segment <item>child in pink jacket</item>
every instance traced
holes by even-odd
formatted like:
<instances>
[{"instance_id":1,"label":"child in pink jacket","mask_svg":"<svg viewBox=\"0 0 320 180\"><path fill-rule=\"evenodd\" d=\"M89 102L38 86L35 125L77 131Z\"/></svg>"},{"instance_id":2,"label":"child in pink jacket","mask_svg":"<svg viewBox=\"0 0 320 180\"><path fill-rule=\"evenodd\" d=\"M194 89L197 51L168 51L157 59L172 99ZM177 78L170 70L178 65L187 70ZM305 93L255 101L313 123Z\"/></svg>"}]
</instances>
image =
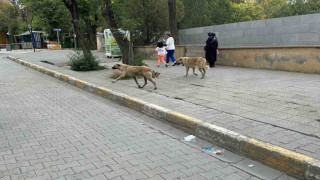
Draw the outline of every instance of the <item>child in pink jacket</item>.
<instances>
[{"instance_id":1,"label":"child in pink jacket","mask_svg":"<svg viewBox=\"0 0 320 180\"><path fill-rule=\"evenodd\" d=\"M156 66L160 67L160 60L164 63L167 68L168 66L166 62L165 64L164 57L167 53L166 49L163 47L163 43L162 42L158 42L157 44L157 48L154 50L157 52L158 58L158 65Z\"/></svg>"}]
</instances>

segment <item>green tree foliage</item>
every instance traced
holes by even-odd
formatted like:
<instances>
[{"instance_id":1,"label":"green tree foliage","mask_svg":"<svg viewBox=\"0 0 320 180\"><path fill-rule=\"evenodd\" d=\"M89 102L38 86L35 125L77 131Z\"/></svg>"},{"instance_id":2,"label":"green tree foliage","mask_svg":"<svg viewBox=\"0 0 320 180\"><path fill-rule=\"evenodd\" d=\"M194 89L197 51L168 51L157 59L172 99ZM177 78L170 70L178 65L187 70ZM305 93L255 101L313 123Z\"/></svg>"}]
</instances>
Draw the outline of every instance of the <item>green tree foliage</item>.
<instances>
[{"instance_id":1,"label":"green tree foliage","mask_svg":"<svg viewBox=\"0 0 320 180\"><path fill-rule=\"evenodd\" d=\"M80 26L84 35L85 36L89 38L90 46L91 44L92 49L96 49L97 44L96 39L97 28L102 25L101 24L100 25L101 21L100 19L102 19L101 12L101 8L102 2L98 0L79 0L78 3L78 8L79 20Z\"/></svg>"},{"instance_id":2,"label":"green tree foliage","mask_svg":"<svg viewBox=\"0 0 320 180\"><path fill-rule=\"evenodd\" d=\"M91 24L90 17L86 17L90 15L90 10L93 6L93 2L89 0L62 0L63 4L68 10L70 14L70 19L73 25L74 32L79 40L81 49L82 49L82 53L77 53L70 57L70 64L73 70L96 70L98 67L98 62L91 52L92 46L95 47L97 43L93 44L95 40L96 33L94 28L96 27L94 23ZM87 1L90 1L90 3L86 4ZM96 19L94 17L94 22ZM87 8L88 10L84 10Z\"/></svg>"},{"instance_id":3,"label":"green tree foliage","mask_svg":"<svg viewBox=\"0 0 320 180\"><path fill-rule=\"evenodd\" d=\"M287 7L288 5L288 1L286 0L271 0L273 1L267 0L257 0L256 3L255 8L256 14L258 19L267 19L272 18L281 17L281 16L283 9Z\"/></svg>"},{"instance_id":4,"label":"green tree foliage","mask_svg":"<svg viewBox=\"0 0 320 180\"><path fill-rule=\"evenodd\" d=\"M7 32L15 33L18 32L19 28L19 24L22 20L20 15L19 17L19 12L15 7L14 5L8 2L0 1L0 31Z\"/></svg>"},{"instance_id":5,"label":"green tree foliage","mask_svg":"<svg viewBox=\"0 0 320 180\"><path fill-rule=\"evenodd\" d=\"M231 13L232 15L230 19L231 22L238 22L254 20L259 18L260 17L256 16L255 5L255 0L250 0L242 1L238 0L236 1L231 1L230 3L232 12Z\"/></svg>"},{"instance_id":6,"label":"green tree foliage","mask_svg":"<svg viewBox=\"0 0 320 180\"><path fill-rule=\"evenodd\" d=\"M154 44L161 37L162 37L165 31L168 30L168 6L167 1L163 0L159 1L160 0L114 0L112 5L114 13L115 13L116 21L121 29L130 31L133 35L134 41L136 45L141 45ZM181 3L179 3L179 7L181 7Z\"/></svg>"},{"instance_id":7,"label":"green tree foliage","mask_svg":"<svg viewBox=\"0 0 320 180\"><path fill-rule=\"evenodd\" d=\"M182 0L184 6L183 11L185 12L177 12L181 15L182 13L182 20L178 23L179 29L213 25L247 21L288 16L300 15L305 14L320 13L320 0L290 0L292 1L284 0L200 0L194 1L186 0Z\"/></svg>"},{"instance_id":8,"label":"green tree foliage","mask_svg":"<svg viewBox=\"0 0 320 180\"><path fill-rule=\"evenodd\" d=\"M33 16L33 29L38 30L42 30L49 34L51 38L56 38L56 32L53 31L53 28L61 28L65 34L66 33L73 32L72 27L72 25L70 21L70 16L68 11L61 1L59 0L22 0L22 4Z\"/></svg>"},{"instance_id":9,"label":"green tree foliage","mask_svg":"<svg viewBox=\"0 0 320 180\"><path fill-rule=\"evenodd\" d=\"M70 12L68 10L62 0L20 0L25 9L27 9L32 12L33 18L33 25L34 29L46 31L49 34L51 38L56 38L56 33L51 29L56 28L61 28L65 34L73 34L74 32L72 24L70 20L71 18ZM100 10L101 2L97 0L78 0L79 24L82 30L84 36L88 36L92 49L96 49L96 31L99 26L102 26L101 21L101 12Z\"/></svg>"},{"instance_id":10,"label":"green tree foliage","mask_svg":"<svg viewBox=\"0 0 320 180\"><path fill-rule=\"evenodd\" d=\"M184 10L184 14L186 14L179 23L179 28L186 28L204 26L237 22L243 21L247 21L256 18L255 9L254 4L255 6L255 0L245 0L247 1L241 0L199 0L195 1L183 0Z\"/></svg>"},{"instance_id":11,"label":"green tree foliage","mask_svg":"<svg viewBox=\"0 0 320 180\"><path fill-rule=\"evenodd\" d=\"M306 1L302 0L297 0L293 3L288 3L290 4L284 7L281 12L280 10L279 16L290 16L307 14L318 13L320 12L320 1L318 0L310 0Z\"/></svg>"},{"instance_id":12,"label":"green tree foliage","mask_svg":"<svg viewBox=\"0 0 320 180\"><path fill-rule=\"evenodd\" d=\"M183 0L184 11L183 16L181 20L178 24L178 28L185 28L196 27L212 25L212 20L211 18L212 12L216 11L210 7L209 6L208 0L196 0L198 1ZM181 11L177 11L178 15L181 14Z\"/></svg>"}]
</instances>

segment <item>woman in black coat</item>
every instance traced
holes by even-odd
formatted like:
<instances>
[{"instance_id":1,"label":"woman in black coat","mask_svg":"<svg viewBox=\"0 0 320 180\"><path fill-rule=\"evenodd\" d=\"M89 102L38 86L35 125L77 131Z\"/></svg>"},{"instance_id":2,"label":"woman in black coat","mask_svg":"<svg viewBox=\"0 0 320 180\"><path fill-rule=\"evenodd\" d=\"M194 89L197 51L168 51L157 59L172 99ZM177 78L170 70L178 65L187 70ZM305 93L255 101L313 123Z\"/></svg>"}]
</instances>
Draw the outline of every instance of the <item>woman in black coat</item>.
<instances>
[{"instance_id":1,"label":"woman in black coat","mask_svg":"<svg viewBox=\"0 0 320 180\"><path fill-rule=\"evenodd\" d=\"M205 50L206 52L206 56L205 54L206 59L209 63L210 67L215 67L215 64L217 57L218 41L216 37L215 33L210 32L209 34L208 32L208 36L209 36L206 42Z\"/></svg>"}]
</instances>

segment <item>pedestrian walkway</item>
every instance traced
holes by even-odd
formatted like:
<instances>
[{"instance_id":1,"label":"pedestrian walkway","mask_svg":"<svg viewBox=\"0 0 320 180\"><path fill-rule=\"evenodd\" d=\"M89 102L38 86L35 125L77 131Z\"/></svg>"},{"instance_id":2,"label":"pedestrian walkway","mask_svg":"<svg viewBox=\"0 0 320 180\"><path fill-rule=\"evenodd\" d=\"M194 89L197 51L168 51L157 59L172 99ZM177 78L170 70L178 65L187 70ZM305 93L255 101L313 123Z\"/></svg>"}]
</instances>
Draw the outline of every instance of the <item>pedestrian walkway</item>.
<instances>
[{"instance_id":1,"label":"pedestrian walkway","mask_svg":"<svg viewBox=\"0 0 320 180\"><path fill-rule=\"evenodd\" d=\"M45 51L45 52L11 55L28 61L75 77L114 90L133 96L151 103L159 105L214 124L256 139L266 142L300 153L319 159L320 159L320 86L319 75L289 72L264 70L258 69L237 68L220 66L209 70L204 81L190 73L188 77L184 77L185 73L185 68L181 66L164 68L166 67L156 68L156 61L145 61L152 67L161 73L160 78L156 79L158 90L153 91L152 86L148 84L144 89L138 89L133 80L123 80L113 84L110 79L111 69L91 72L75 72L63 67L54 66L40 62L42 60L61 63L66 62L69 51ZM103 62L111 66L118 61L113 59L103 59ZM99 58L104 58L101 54Z\"/></svg>"},{"instance_id":2,"label":"pedestrian walkway","mask_svg":"<svg viewBox=\"0 0 320 180\"><path fill-rule=\"evenodd\" d=\"M41 180L50 179L180 179L200 180L205 179L218 179L229 180L240 179L247 180L268 179L286 180L293 179L286 176L277 171L226 151L230 157L215 157L203 151L198 144L185 143L181 140L186 134L149 117L69 85L38 72L5 59L1 57L0 62L0 105L0 179L37 179ZM252 169L248 168L251 163L255 165ZM199 141L203 146L209 143Z\"/></svg>"}]
</instances>

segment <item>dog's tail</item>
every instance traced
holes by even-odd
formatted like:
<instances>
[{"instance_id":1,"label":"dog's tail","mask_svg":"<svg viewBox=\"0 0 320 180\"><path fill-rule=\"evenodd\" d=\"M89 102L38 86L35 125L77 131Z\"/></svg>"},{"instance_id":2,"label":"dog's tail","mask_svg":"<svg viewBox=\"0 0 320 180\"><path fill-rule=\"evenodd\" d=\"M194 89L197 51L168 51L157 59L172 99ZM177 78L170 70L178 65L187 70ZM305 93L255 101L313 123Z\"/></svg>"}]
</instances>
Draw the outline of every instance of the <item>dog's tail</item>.
<instances>
[{"instance_id":1,"label":"dog's tail","mask_svg":"<svg viewBox=\"0 0 320 180\"><path fill-rule=\"evenodd\" d=\"M157 72L153 71L152 74L152 78L159 78L160 74L160 72Z\"/></svg>"},{"instance_id":2,"label":"dog's tail","mask_svg":"<svg viewBox=\"0 0 320 180\"><path fill-rule=\"evenodd\" d=\"M207 60L203 58L202 59L202 66L203 70L207 70L207 72L210 68L207 64Z\"/></svg>"},{"instance_id":3,"label":"dog's tail","mask_svg":"<svg viewBox=\"0 0 320 180\"><path fill-rule=\"evenodd\" d=\"M211 68L207 65L206 64L207 60L203 58L202 59L202 69L205 71L210 69Z\"/></svg>"},{"instance_id":4,"label":"dog's tail","mask_svg":"<svg viewBox=\"0 0 320 180\"><path fill-rule=\"evenodd\" d=\"M206 59L202 58L202 67L204 71L211 69L210 68L207 64L206 66Z\"/></svg>"},{"instance_id":5,"label":"dog's tail","mask_svg":"<svg viewBox=\"0 0 320 180\"><path fill-rule=\"evenodd\" d=\"M210 68L207 64L204 68L205 70L209 70Z\"/></svg>"}]
</instances>

